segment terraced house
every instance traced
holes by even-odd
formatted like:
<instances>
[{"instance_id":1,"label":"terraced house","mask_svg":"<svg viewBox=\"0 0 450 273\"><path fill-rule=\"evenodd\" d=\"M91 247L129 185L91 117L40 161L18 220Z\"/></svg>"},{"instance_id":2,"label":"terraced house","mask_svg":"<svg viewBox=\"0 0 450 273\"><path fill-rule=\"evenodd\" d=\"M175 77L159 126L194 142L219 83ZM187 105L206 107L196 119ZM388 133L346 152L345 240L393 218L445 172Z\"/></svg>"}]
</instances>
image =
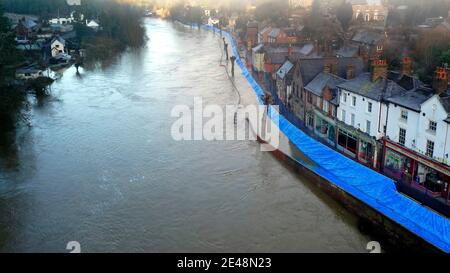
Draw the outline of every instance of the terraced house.
<instances>
[{"instance_id":1,"label":"terraced house","mask_svg":"<svg viewBox=\"0 0 450 273\"><path fill-rule=\"evenodd\" d=\"M388 113L389 117L387 125L386 136L384 140L385 151L383 172L390 177L407 185L419 192L426 192L440 200L448 203L449 194L450 162L449 158L450 148L450 94L448 90L448 74L444 68L437 68L433 88L421 87L388 99Z\"/></svg>"}]
</instances>

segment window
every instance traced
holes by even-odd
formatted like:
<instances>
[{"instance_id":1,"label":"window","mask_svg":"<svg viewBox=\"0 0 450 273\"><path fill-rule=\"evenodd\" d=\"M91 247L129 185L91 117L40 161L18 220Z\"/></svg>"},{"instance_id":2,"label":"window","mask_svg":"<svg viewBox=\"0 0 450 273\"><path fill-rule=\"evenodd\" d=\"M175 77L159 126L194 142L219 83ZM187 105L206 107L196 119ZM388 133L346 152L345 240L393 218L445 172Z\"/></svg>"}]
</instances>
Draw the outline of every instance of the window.
<instances>
[{"instance_id":1,"label":"window","mask_svg":"<svg viewBox=\"0 0 450 273\"><path fill-rule=\"evenodd\" d=\"M321 108L321 99L322 98L318 97L316 99L316 106L319 108Z\"/></svg>"},{"instance_id":2,"label":"window","mask_svg":"<svg viewBox=\"0 0 450 273\"><path fill-rule=\"evenodd\" d=\"M399 131L399 144L404 145L405 145L406 139L406 130L402 128L400 128Z\"/></svg>"},{"instance_id":3,"label":"window","mask_svg":"<svg viewBox=\"0 0 450 273\"><path fill-rule=\"evenodd\" d=\"M313 116L308 114L307 119L307 123L309 127L314 127L314 118Z\"/></svg>"},{"instance_id":4,"label":"window","mask_svg":"<svg viewBox=\"0 0 450 273\"><path fill-rule=\"evenodd\" d=\"M367 164L373 161L374 153L374 149L372 144L361 140L360 145L359 156L359 160Z\"/></svg>"},{"instance_id":5,"label":"window","mask_svg":"<svg viewBox=\"0 0 450 273\"><path fill-rule=\"evenodd\" d=\"M437 124L436 122L430 120L429 123L429 131L433 132L434 133L436 132Z\"/></svg>"},{"instance_id":6,"label":"window","mask_svg":"<svg viewBox=\"0 0 450 273\"><path fill-rule=\"evenodd\" d=\"M383 46L381 45L377 45L377 51L383 51Z\"/></svg>"},{"instance_id":7,"label":"window","mask_svg":"<svg viewBox=\"0 0 450 273\"><path fill-rule=\"evenodd\" d=\"M329 104L328 101L324 100L323 101L323 105L322 109L323 111L328 113L329 108Z\"/></svg>"},{"instance_id":8,"label":"window","mask_svg":"<svg viewBox=\"0 0 450 273\"><path fill-rule=\"evenodd\" d=\"M343 109L341 115L342 113L342 120L345 124L346 120L346 111L344 110Z\"/></svg>"},{"instance_id":9,"label":"window","mask_svg":"<svg viewBox=\"0 0 450 273\"><path fill-rule=\"evenodd\" d=\"M342 91L342 102L345 103L347 102L347 96L344 91L343 93Z\"/></svg>"},{"instance_id":10,"label":"window","mask_svg":"<svg viewBox=\"0 0 450 273\"><path fill-rule=\"evenodd\" d=\"M370 131L371 123L368 119L366 122L366 133L370 135Z\"/></svg>"},{"instance_id":11,"label":"window","mask_svg":"<svg viewBox=\"0 0 450 273\"><path fill-rule=\"evenodd\" d=\"M356 137L340 129L338 131L338 145L344 148L349 151L353 154L356 154L357 146L357 144L358 142Z\"/></svg>"},{"instance_id":12,"label":"window","mask_svg":"<svg viewBox=\"0 0 450 273\"><path fill-rule=\"evenodd\" d=\"M374 18L374 20L378 20L378 11L375 11L374 14L373 20Z\"/></svg>"},{"instance_id":13,"label":"window","mask_svg":"<svg viewBox=\"0 0 450 273\"><path fill-rule=\"evenodd\" d=\"M372 112L373 104L370 102L368 102L368 106L367 110L370 114Z\"/></svg>"},{"instance_id":14,"label":"window","mask_svg":"<svg viewBox=\"0 0 450 273\"><path fill-rule=\"evenodd\" d=\"M401 119L405 120L405 122L408 118L408 111L405 110L401 110Z\"/></svg>"},{"instance_id":15,"label":"window","mask_svg":"<svg viewBox=\"0 0 450 273\"><path fill-rule=\"evenodd\" d=\"M354 96L352 96L352 106L356 106L356 97Z\"/></svg>"},{"instance_id":16,"label":"window","mask_svg":"<svg viewBox=\"0 0 450 273\"><path fill-rule=\"evenodd\" d=\"M312 104L310 103L312 103L312 94L309 92L307 92L307 99L308 103Z\"/></svg>"},{"instance_id":17,"label":"window","mask_svg":"<svg viewBox=\"0 0 450 273\"><path fill-rule=\"evenodd\" d=\"M355 114L352 113L351 116L351 124L354 128L355 124Z\"/></svg>"},{"instance_id":18,"label":"window","mask_svg":"<svg viewBox=\"0 0 450 273\"><path fill-rule=\"evenodd\" d=\"M433 157L434 149L434 143L433 141L427 140L426 149L426 155L429 157Z\"/></svg>"}]
</instances>

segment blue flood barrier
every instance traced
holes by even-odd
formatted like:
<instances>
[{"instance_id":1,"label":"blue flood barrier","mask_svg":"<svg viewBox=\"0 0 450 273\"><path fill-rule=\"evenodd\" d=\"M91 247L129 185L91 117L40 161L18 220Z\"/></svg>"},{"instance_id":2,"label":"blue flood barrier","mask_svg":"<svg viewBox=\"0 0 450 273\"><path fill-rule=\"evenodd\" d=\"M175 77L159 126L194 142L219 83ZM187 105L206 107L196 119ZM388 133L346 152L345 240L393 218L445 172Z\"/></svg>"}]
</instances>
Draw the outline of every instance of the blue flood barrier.
<instances>
[{"instance_id":1,"label":"blue flood barrier","mask_svg":"<svg viewBox=\"0 0 450 273\"><path fill-rule=\"evenodd\" d=\"M436 247L448 253L450 252L450 221L446 218L404 196L397 191L394 182L390 179L348 158L334 150L313 139L288 121L284 116L279 114L274 107L270 106L269 116L273 121L278 121L280 129L296 147L310 159L318 165L314 167L300 162L299 163L324 178L328 181L392 220ZM264 93L262 89L252 76L241 59L234 38L227 32L222 30L222 36L226 37L231 44L232 50L242 74L247 80L256 94L260 104L264 104L261 98ZM203 26L204 29L219 32L216 28L209 26Z\"/></svg>"}]
</instances>

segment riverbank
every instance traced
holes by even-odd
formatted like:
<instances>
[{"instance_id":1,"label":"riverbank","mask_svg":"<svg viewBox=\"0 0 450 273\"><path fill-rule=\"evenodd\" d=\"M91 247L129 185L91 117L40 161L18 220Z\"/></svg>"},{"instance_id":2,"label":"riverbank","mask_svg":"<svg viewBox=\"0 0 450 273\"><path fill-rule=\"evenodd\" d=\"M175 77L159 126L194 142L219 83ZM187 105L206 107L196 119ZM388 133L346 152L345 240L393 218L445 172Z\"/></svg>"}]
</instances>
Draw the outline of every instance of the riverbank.
<instances>
[{"instance_id":1,"label":"riverbank","mask_svg":"<svg viewBox=\"0 0 450 273\"><path fill-rule=\"evenodd\" d=\"M336 197L348 208L384 230L399 242L412 247L425 245L421 242L426 242L429 246L446 252L450 251L450 243L448 231L450 226L449 220L407 198L397 192L393 181L367 168L352 161L312 139L300 130L294 126L270 106L269 116L280 120L280 128L289 142L293 144L309 158L320 166L313 169L293 157L289 150L279 149L282 153L322 180L331 185L327 188L335 193L331 194ZM262 89L247 70L244 63L238 58L237 62L243 75L247 80L256 95L255 100L261 103ZM222 31L232 48L234 56L239 56L235 41L230 34ZM355 200L361 205L356 205L351 199ZM215 30L211 26L205 28ZM416 238L411 240L407 238Z\"/></svg>"}]
</instances>

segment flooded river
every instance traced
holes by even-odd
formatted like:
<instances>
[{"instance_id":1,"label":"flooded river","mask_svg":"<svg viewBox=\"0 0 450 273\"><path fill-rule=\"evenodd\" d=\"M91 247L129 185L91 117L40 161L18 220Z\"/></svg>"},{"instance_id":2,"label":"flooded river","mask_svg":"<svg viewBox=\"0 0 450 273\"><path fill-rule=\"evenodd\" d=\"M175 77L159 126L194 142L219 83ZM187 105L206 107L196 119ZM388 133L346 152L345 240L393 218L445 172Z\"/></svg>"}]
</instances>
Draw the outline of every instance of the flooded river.
<instances>
[{"instance_id":1,"label":"flooded river","mask_svg":"<svg viewBox=\"0 0 450 273\"><path fill-rule=\"evenodd\" d=\"M356 219L312 184L295 173L269 153L260 151L258 143L253 141L173 141L170 131L174 118L169 114L176 104L192 105L194 96L202 96L204 102L222 105L236 103L236 94L223 68L218 65L220 54L218 39L208 32L188 29L160 19L147 19L145 23L150 39L145 49L127 52L107 66L77 74L73 68L67 70L61 79L52 85L50 98L31 104L29 127L19 130L16 143L2 147L0 157L0 252L67 252L66 245L68 241L79 241L84 252L293 252L365 252L366 245L371 239L358 231Z\"/></svg>"}]
</instances>

